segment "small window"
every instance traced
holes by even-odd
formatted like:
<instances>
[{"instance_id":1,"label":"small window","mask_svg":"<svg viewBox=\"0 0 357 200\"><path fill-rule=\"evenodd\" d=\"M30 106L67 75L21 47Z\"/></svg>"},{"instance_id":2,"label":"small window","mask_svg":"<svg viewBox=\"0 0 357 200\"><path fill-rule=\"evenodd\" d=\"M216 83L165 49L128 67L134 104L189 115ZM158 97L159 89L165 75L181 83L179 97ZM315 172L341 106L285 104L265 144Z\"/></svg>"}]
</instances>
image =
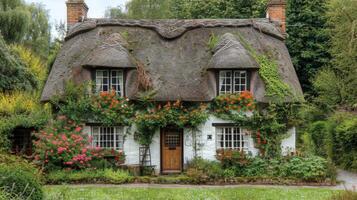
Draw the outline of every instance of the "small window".
<instances>
[{"instance_id":1,"label":"small window","mask_svg":"<svg viewBox=\"0 0 357 200\"><path fill-rule=\"evenodd\" d=\"M124 95L123 84L123 71L121 70L96 70L95 74L96 92L99 93L105 91L109 92L110 91L115 90L117 94L117 95L122 96Z\"/></svg>"},{"instance_id":2,"label":"small window","mask_svg":"<svg viewBox=\"0 0 357 200\"><path fill-rule=\"evenodd\" d=\"M246 136L245 136L240 128L232 126L233 127L216 127L216 137L217 149L236 149L242 151L247 151L248 141L246 140Z\"/></svg>"},{"instance_id":3,"label":"small window","mask_svg":"<svg viewBox=\"0 0 357 200\"><path fill-rule=\"evenodd\" d=\"M123 150L124 136L124 132L123 127L110 127L94 126L96 127L92 127L92 146L95 147L99 147L107 149L122 150Z\"/></svg>"},{"instance_id":4,"label":"small window","mask_svg":"<svg viewBox=\"0 0 357 200\"><path fill-rule=\"evenodd\" d=\"M219 94L224 94L239 93L243 91L247 90L247 73L246 71L238 70L221 70L219 73Z\"/></svg>"}]
</instances>

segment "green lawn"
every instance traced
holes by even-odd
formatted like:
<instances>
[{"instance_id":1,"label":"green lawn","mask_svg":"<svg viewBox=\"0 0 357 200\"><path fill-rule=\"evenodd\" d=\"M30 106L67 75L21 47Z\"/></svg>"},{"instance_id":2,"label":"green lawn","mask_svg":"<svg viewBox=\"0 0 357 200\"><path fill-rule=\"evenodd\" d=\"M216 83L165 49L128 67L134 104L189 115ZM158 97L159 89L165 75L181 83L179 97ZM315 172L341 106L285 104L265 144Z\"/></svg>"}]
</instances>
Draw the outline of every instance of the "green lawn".
<instances>
[{"instance_id":1,"label":"green lawn","mask_svg":"<svg viewBox=\"0 0 357 200\"><path fill-rule=\"evenodd\" d=\"M156 199L169 200L215 200L240 200L238 199L247 200L328 200L335 191L327 189L315 189L275 188L253 188L249 187L239 188L225 188L215 189L208 188L203 189L195 188L188 189L180 188L171 189L155 188L131 188L109 187L100 188L90 187L78 187L56 186L45 186L46 200L92 200L109 200L113 199L118 200L122 199L129 200L139 199L142 200Z\"/></svg>"}]
</instances>

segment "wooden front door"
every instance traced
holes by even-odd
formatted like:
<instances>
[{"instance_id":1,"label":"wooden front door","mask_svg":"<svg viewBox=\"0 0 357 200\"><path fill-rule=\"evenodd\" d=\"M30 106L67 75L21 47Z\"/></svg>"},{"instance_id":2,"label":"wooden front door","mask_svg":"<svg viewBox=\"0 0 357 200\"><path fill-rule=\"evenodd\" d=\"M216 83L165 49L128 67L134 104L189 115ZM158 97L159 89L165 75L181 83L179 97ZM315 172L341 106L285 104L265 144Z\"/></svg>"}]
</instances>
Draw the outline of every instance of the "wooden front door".
<instances>
[{"instance_id":1,"label":"wooden front door","mask_svg":"<svg viewBox=\"0 0 357 200\"><path fill-rule=\"evenodd\" d=\"M182 129L168 128L166 128L161 130L161 162L162 172L165 173L170 173L181 172L183 163L182 164L183 158L183 133Z\"/></svg>"}]
</instances>

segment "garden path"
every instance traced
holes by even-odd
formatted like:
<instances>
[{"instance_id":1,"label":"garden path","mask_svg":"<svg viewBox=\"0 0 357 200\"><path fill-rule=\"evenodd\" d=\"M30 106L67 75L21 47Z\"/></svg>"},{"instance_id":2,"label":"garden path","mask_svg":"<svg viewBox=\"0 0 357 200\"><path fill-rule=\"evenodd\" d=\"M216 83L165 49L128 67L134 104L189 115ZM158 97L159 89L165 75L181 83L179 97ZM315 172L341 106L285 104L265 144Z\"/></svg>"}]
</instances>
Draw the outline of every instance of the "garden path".
<instances>
[{"instance_id":1,"label":"garden path","mask_svg":"<svg viewBox=\"0 0 357 200\"><path fill-rule=\"evenodd\" d=\"M337 172L338 173L337 178L338 181L341 181L341 184L337 185L336 188L340 189L357 190L357 173L354 173L339 169Z\"/></svg>"}]
</instances>

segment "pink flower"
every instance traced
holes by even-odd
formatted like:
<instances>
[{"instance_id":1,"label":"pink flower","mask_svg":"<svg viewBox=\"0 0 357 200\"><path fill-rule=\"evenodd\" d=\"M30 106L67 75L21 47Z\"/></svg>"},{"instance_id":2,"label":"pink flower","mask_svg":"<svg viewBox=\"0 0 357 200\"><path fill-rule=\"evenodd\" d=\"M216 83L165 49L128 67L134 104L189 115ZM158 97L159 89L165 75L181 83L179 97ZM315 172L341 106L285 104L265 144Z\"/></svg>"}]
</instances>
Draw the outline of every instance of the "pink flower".
<instances>
[{"instance_id":1,"label":"pink flower","mask_svg":"<svg viewBox=\"0 0 357 200\"><path fill-rule=\"evenodd\" d=\"M62 134L61 136L62 140L67 140L67 139L66 135Z\"/></svg>"},{"instance_id":2,"label":"pink flower","mask_svg":"<svg viewBox=\"0 0 357 200\"><path fill-rule=\"evenodd\" d=\"M85 148L82 149L82 154L85 154L87 151L87 149Z\"/></svg>"},{"instance_id":3,"label":"pink flower","mask_svg":"<svg viewBox=\"0 0 357 200\"><path fill-rule=\"evenodd\" d=\"M63 163L67 165L72 165L74 163L71 161Z\"/></svg>"},{"instance_id":4,"label":"pink flower","mask_svg":"<svg viewBox=\"0 0 357 200\"><path fill-rule=\"evenodd\" d=\"M77 132L79 132L83 129L80 127L76 127L75 130Z\"/></svg>"},{"instance_id":5,"label":"pink flower","mask_svg":"<svg viewBox=\"0 0 357 200\"><path fill-rule=\"evenodd\" d=\"M63 147L59 147L57 150L58 155L59 154L63 153L63 152L67 149Z\"/></svg>"}]
</instances>

